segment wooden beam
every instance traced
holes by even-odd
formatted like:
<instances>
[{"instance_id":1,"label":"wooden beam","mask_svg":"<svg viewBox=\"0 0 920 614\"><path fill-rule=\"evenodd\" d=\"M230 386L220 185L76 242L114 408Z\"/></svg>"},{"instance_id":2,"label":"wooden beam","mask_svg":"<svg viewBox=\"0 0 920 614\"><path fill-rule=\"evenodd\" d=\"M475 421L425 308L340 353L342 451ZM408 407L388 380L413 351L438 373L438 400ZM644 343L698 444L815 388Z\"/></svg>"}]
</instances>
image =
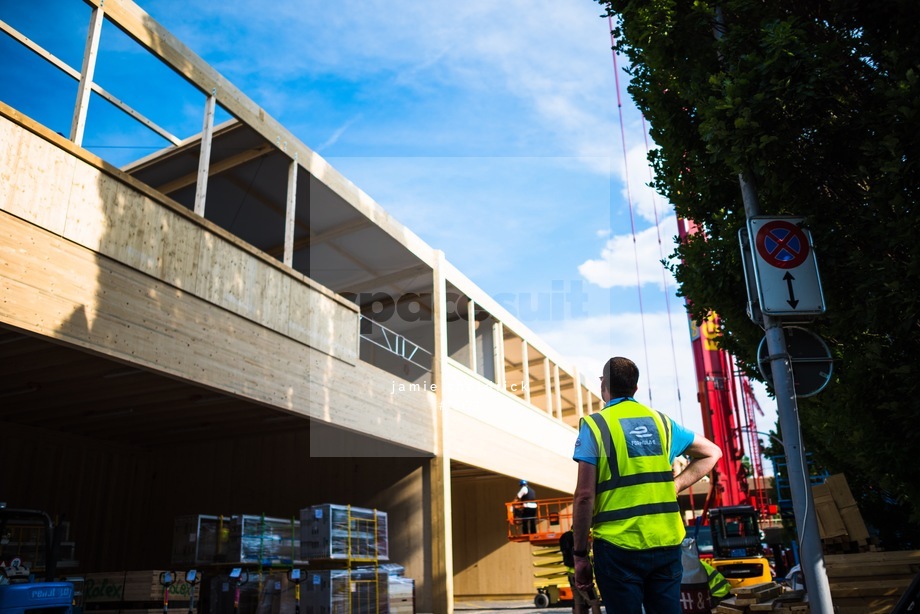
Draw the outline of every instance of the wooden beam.
<instances>
[{"instance_id":1,"label":"wooden beam","mask_svg":"<svg viewBox=\"0 0 920 614\"><path fill-rule=\"evenodd\" d=\"M298 227L307 229L308 235L293 242L293 251L296 252L309 247L326 242L339 236L343 236L355 230L368 226L371 223L365 219L361 219L343 224L323 233L313 233L311 228L307 225L299 221L297 223ZM281 253L282 246L275 246L266 251L269 253ZM337 246L333 245L332 249L339 249Z\"/></svg>"},{"instance_id":2,"label":"wooden beam","mask_svg":"<svg viewBox=\"0 0 920 614\"><path fill-rule=\"evenodd\" d=\"M342 290L340 293L345 292L360 293L369 290L382 288L405 279L416 277L423 274L428 275L431 270L425 263L420 264L393 272L386 275L377 275L365 282L358 284L353 284Z\"/></svg>"},{"instance_id":3,"label":"wooden beam","mask_svg":"<svg viewBox=\"0 0 920 614\"><path fill-rule=\"evenodd\" d=\"M299 167L297 163L297 153L289 165L284 236L283 261L287 266L293 266L294 242L294 230L296 223L297 178Z\"/></svg>"},{"instance_id":4,"label":"wooden beam","mask_svg":"<svg viewBox=\"0 0 920 614\"><path fill-rule=\"evenodd\" d=\"M171 143L175 146L182 145L182 140L161 127L104 89L96 83L91 83L92 90L112 104Z\"/></svg>"},{"instance_id":5,"label":"wooden beam","mask_svg":"<svg viewBox=\"0 0 920 614\"><path fill-rule=\"evenodd\" d=\"M528 342L521 338L522 348L522 361L523 369L524 391L524 399L528 404L531 403L530 377L528 353Z\"/></svg>"},{"instance_id":6,"label":"wooden beam","mask_svg":"<svg viewBox=\"0 0 920 614\"><path fill-rule=\"evenodd\" d=\"M14 28L1 20L0 21L0 30L6 33L12 38L50 63L75 80L79 81L81 77L80 73L30 39L23 35Z\"/></svg>"},{"instance_id":7,"label":"wooden beam","mask_svg":"<svg viewBox=\"0 0 920 614\"><path fill-rule=\"evenodd\" d=\"M445 434L449 426L447 422L448 412L444 410L444 395L445 371L448 367L447 324L447 285L444 252L436 251L433 270L434 348L432 378L437 387L436 394L436 405L435 456L426 468L426 523L430 528L430 540L426 540L427 559L426 572L432 574L425 578L431 594L431 611L448 613L453 612L453 578L452 507L451 498L450 453L445 447Z\"/></svg>"},{"instance_id":8,"label":"wooden beam","mask_svg":"<svg viewBox=\"0 0 920 614\"><path fill-rule=\"evenodd\" d=\"M496 371L496 382L501 389L506 389L506 378L504 354L504 338L503 325L501 321L495 321L493 324L493 361Z\"/></svg>"},{"instance_id":9,"label":"wooden beam","mask_svg":"<svg viewBox=\"0 0 920 614\"><path fill-rule=\"evenodd\" d=\"M85 125L97 56L99 42L104 15L102 7L98 6L93 8L90 21L84 53L82 70L80 76L71 129L70 138L75 144L82 146Z\"/></svg>"},{"instance_id":10,"label":"wooden beam","mask_svg":"<svg viewBox=\"0 0 920 614\"><path fill-rule=\"evenodd\" d=\"M105 6L106 18L206 95L214 95L223 109L262 136L268 143L276 143L281 151L292 158L296 154L301 165L347 203L367 217L375 221L387 234L425 262L431 264L435 252L418 237L388 215L382 207L338 172L324 159L301 142L289 131L167 30L136 4L128 0L83 0L92 7Z\"/></svg>"},{"instance_id":11,"label":"wooden beam","mask_svg":"<svg viewBox=\"0 0 920 614\"><path fill-rule=\"evenodd\" d=\"M240 153L210 164L208 171L209 176L219 174L225 171L260 157L271 153L277 150L269 144L264 144L260 146ZM200 169L193 173L189 173L183 176L159 186L155 186L156 189L163 193L168 195L181 189L187 187L196 183Z\"/></svg>"},{"instance_id":12,"label":"wooden beam","mask_svg":"<svg viewBox=\"0 0 920 614\"><path fill-rule=\"evenodd\" d=\"M0 20L0 29L34 53L51 64L76 81L81 82L83 77L80 72L74 69L30 39L25 36L4 22ZM178 147L182 141L110 93L95 82L89 82L87 87L127 114ZM78 104L75 108L74 121L78 120L79 103L84 97L84 91L78 94ZM90 34L92 34L93 21L91 19ZM84 111L88 103L88 98L84 103ZM85 125L85 112L81 121Z\"/></svg>"},{"instance_id":13,"label":"wooden beam","mask_svg":"<svg viewBox=\"0 0 920 614\"><path fill-rule=\"evenodd\" d=\"M585 413L584 408L583 389L580 382L580 375L576 366L573 375L573 379L575 386L576 395L577 415L579 420L584 417Z\"/></svg>"},{"instance_id":14,"label":"wooden beam","mask_svg":"<svg viewBox=\"0 0 920 614\"><path fill-rule=\"evenodd\" d=\"M560 385L560 370L558 364L553 364L553 374L555 390L555 404L556 414L558 418L562 419L562 401Z\"/></svg>"},{"instance_id":15,"label":"wooden beam","mask_svg":"<svg viewBox=\"0 0 920 614\"><path fill-rule=\"evenodd\" d=\"M476 326L475 313L475 304L472 299L468 299L467 308L467 320L469 356L469 362L470 370L474 373L478 373L477 364Z\"/></svg>"},{"instance_id":16,"label":"wooden beam","mask_svg":"<svg viewBox=\"0 0 920 614\"><path fill-rule=\"evenodd\" d=\"M216 89L207 97L204 113L201 144L198 169L196 179L196 191L194 205L194 212L203 217L205 216L205 208L213 132L216 101Z\"/></svg>"},{"instance_id":17,"label":"wooden beam","mask_svg":"<svg viewBox=\"0 0 920 614\"><path fill-rule=\"evenodd\" d=\"M351 233L364 228L370 225L370 220L362 216L354 220L339 225L320 233L312 234L306 241L306 246L310 247L322 244L337 238Z\"/></svg>"}]
</instances>

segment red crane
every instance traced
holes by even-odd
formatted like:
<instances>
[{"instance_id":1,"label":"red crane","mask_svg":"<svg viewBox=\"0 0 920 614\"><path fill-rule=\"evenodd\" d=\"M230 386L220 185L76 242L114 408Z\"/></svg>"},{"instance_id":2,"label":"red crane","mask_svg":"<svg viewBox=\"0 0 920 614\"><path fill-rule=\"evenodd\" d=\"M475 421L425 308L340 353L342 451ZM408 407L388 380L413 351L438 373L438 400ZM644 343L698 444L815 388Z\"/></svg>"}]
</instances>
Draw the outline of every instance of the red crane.
<instances>
[{"instance_id":1,"label":"red crane","mask_svg":"<svg viewBox=\"0 0 920 614\"><path fill-rule=\"evenodd\" d=\"M744 464L745 448L744 430L751 437L749 448L754 477L762 480L759 443L753 435L756 429L753 413L755 407L759 409L746 378L740 377L743 401L739 404L736 368L731 355L717 345L716 339L719 327L718 316L713 314L700 327L691 319L691 335L698 385L698 399L702 411L704 435L722 449L723 455L713 472L710 494L706 504L706 508L742 505L752 505L763 513L762 490L751 495L747 479L751 472ZM678 218L678 230L681 241L702 231L694 222ZM742 404L746 413L743 427L740 411Z\"/></svg>"}]
</instances>

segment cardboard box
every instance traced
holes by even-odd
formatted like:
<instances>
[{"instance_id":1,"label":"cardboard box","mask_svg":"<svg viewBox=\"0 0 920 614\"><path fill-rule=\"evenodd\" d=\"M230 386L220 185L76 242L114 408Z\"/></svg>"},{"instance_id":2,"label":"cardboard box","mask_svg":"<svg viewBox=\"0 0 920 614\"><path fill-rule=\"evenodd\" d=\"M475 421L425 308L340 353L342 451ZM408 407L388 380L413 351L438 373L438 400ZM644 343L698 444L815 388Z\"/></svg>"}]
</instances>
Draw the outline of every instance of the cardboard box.
<instances>
[{"instance_id":1,"label":"cardboard box","mask_svg":"<svg viewBox=\"0 0 920 614\"><path fill-rule=\"evenodd\" d=\"M826 539L847 536L847 530L838 510L829 487L824 484L819 484L812 487L813 496L819 527L819 534L822 539Z\"/></svg>"},{"instance_id":2,"label":"cardboard box","mask_svg":"<svg viewBox=\"0 0 920 614\"><path fill-rule=\"evenodd\" d=\"M843 474L835 474L825 478L825 484L828 488L838 508L841 509L858 504L855 500L845 477Z\"/></svg>"},{"instance_id":3,"label":"cardboard box","mask_svg":"<svg viewBox=\"0 0 920 614\"><path fill-rule=\"evenodd\" d=\"M838 510L846 528L847 533L851 541L866 541L869 537L869 533L861 515L856 505L852 505Z\"/></svg>"}]
</instances>

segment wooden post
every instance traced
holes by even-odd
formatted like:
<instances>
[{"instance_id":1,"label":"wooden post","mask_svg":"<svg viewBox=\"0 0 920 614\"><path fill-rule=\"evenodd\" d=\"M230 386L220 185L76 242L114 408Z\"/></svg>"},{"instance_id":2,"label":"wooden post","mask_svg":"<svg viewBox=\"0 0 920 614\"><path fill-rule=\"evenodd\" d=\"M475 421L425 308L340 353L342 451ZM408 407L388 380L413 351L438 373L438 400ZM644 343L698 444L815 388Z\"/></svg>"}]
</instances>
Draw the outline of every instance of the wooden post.
<instances>
[{"instance_id":1,"label":"wooden post","mask_svg":"<svg viewBox=\"0 0 920 614\"><path fill-rule=\"evenodd\" d=\"M500 321L496 321L493 325L493 353L495 368L495 381L498 386L504 390L507 390L506 381L505 365L504 354L504 338L503 325Z\"/></svg>"},{"instance_id":2,"label":"wooden post","mask_svg":"<svg viewBox=\"0 0 920 614\"><path fill-rule=\"evenodd\" d=\"M293 266L294 238L294 230L296 222L297 177L299 168L298 159L298 155L295 151L293 160L289 163L286 209L283 260L284 264L288 266Z\"/></svg>"},{"instance_id":3,"label":"wooden post","mask_svg":"<svg viewBox=\"0 0 920 614\"><path fill-rule=\"evenodd\" d=\"M524 401L531 404L530 380L529 359L528 344L526 340L522 339L522 371L524 394Z\"/></svg>"},{"instance_id":4,"label":"wooden post","mask_svg":"<svg viewBox=\"0 0 920 614\"><path fill-rule=\"evenodd\" d=\"M558 419L562 420L562 399L561 395L560 372L558 364L553 363L553 375L555 391L555 402L554 407L555 413Z\"/></svg>"},{"instance_id":5,"label":"wooden post","mask_svg":"<svg viewBox=\"0 0 920 614\"><path fill-rule=\"evenodd\" d=\"M84 133L90 95L92 86L102 24L104 20L104 15L102 7L94 7L92 11L83 60L83 64L78 86L77 95L71 129L70 140L81 147Z\"/></svg>"},{"instance_id":6,"label":"wooden post","mask_svg":"<svg viewBox=\"0 0 920 614\"><path fill-rule=\"evenodd\" d=\"M573 375L576 397L576 415L579 421L585 416L583 392L580 375L578 370L576 367L573 371Z\"/></svg>"},{"instance_id":7,"label":"wooden post","mask_svg":"<svg viewBox=\"0 0 920 614\"><path fill-rule=\"evenodd\" d=\"M468 300L467 311L468 332L470 353L470 368L474 373L478 373L477 362L476 331L475 308L475 303L471 298Z\"/></svg>"},{"instance_id":8,"label":"wooden post","mask_svg":"<svg viewBox=\"0 0 920 614\"><path fill-rule=\"evenodd\" d=\"M431 537L428 554L430 564L426 566L431 575L427 580L430 587L431 603L426 611L453 613L453 580L450 458L449 451L445 447L445 435L448 412L444 405L444 372L448 367L447 328L447 299L444 252L436 250L433 274L433 320L435 324L432 378L436 388L436 453L424 474L426 482L428 517L431 529Z\"/></svg>"},{"instance_id":9,"label":"wooden post","mask_svg":"<svg viewBox=\"0 0 920 614\"><path fill-rule=\"evenodd\" d=\"M210 159L210 154L213 132L213 126L216 102L216 90L212 90L206 101L202 132L201 147L197 177L197 183L194 206L194 212L204 218Z\"/></svg>"},{"instance_id":10,"label":"wooden post","mask_svg":"<svg viewBox=\"0 0 920 614\"><path fill-rule=\"evenodd\" d=\"M545 407L546 412L550 415L553 415L553 398L552 393L553 389L551 375L550 365L548 357L544 357L543 362L544 379Z\"/></svg>"}]
</instances>

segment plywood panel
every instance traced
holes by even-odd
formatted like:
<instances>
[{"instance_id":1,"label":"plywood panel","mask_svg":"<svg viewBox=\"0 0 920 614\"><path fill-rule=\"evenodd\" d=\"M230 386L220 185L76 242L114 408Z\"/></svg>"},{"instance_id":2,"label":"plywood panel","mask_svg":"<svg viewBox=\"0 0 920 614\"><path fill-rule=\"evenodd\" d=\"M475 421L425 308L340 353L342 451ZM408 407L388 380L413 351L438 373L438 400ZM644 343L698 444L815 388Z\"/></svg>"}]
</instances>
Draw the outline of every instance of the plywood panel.
<instances>
[{"instance_id":1,"label":"plywood panel","mask_svg":"<svg viewBox=\"0 0 920 614\"><path fill-rule=\"evenodd\" d=\"M533 559L530 544L509 542L507 538L505 503L512 500L518 490L518 480L501 476L496 477L454 478L452 486L453 549L455 578L454 583L455 595L459 597L506 596L530 597L535 596ZM558 491L537 487L538 497L548 499L567 495Z\"/></svg>"},{"instance_id":2,"label":"plywood panel","mask_svg":"<svg viewBox=\"0 0 920 614\"><path fill-rule=\"evenodd\" d=\"M434 445L434 395L430 392L402 398L389 394L395 378L366 363L351 365L210 304L168 284L157 281L5 213L0 213L0 278L4 299L0 304L0 320L17 327L244 398L318 418L327 422L432 453ZM336 330L334 317L327 331L333 339L354 338L358 331L350 323Z\"/></svg>"},{"instance_id":3,"label":"plywood panel","mask_svg":"<svg viewBox=\"0 0 920 614\"><path fill-rule=\"evenodd\" d=\"M313 420L331 424L353 431L373 434L383 440L430 453L435 452L436 399L432 392L423 390L402 394L392 394L393 387L404 381L363 362L355 369L343 369L336 366L334 358L314 352L305 371L310 383L309 414ZM329 456L343 456L342 451L335 440L317 442L314 454ZM366 449L348 450L346 455L367 455Z\"/></svg>"},{"instance_id":4,"label":"plywood panel","mask_svg":"<svg viewBox=\"0 0 920 614\"><path fill-rule=\"evenodd\" d=\"M61 155L57 147L41 139L33 138L23 138L23 130L4 118L0 123L0 167L0 208L24 219L29 219L57 234L63 232L70 184L76 160Z\"/></svg>"},{"instance_id":5,"label":"plywood panel","mask_svg":"<svg viewBox=\"0 0 920 614\"><path fill-rule=\"evenodd\" d=\"M571 458L577 433L575 429L530 406L513 396L483 383L461 366L451 363L445 370L444 405L446 410L445 447L450 458L506 475L529 475L529 479L564 492L574 492L577 467Z\"/></svg>"},{"instance_id":6,"label":"plywood panel","mask_svg":"<svg viewBox=\"0 0 920 614\"><path fill-rule=\"evenodd\" d=\"M292 271L286 272L241 246L240 242L202 221L158 202L121 172L101 169L4 118L0 122L11 146L5 150L12 173L9 182L0 184L0 207L83 246L175 286L283 334L290 334L315 348L352 363L357 360L357 325L346 327L345 322L357 319L355 306ZM318 313L322 319L291 327L287 313L295 309ZM337 336L326 335L330 319L339 332ZM299 292L292 293L291 284L304 286Z\"/></svg>"},{"instance_id":7,"label":"plywood panel","mask_svg":"<svg viewBox=\"0 0 920 614\"><path fill-rule=\"evenodd\" d=\"M79 162L75 170L64 236L95 251L106 254L116 260L183 289L191 290L196 276L201 229L176 212L87 163Z\"/></svg>"}]
</instances>

